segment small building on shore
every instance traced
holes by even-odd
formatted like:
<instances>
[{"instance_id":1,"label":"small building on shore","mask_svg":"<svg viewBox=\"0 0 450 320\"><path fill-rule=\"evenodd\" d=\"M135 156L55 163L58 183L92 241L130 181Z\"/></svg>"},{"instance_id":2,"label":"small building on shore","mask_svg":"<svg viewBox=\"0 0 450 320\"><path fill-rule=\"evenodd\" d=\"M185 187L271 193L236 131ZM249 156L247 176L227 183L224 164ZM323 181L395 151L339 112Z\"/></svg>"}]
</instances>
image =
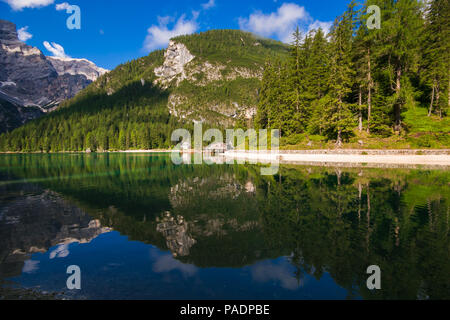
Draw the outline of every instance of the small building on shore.
<instances>
[{"instance_id":1,"label":"small building on shore","mask_svg":"<svg viewBox=\"0 0 450 320\"><path fill-rule=\"evenodd\" d=\"M191 149L191 144L188 142L183 142L180 147L180 150L183 151L190 151Z\"/></svg>"},{"instance_id":2,"label":"small building on shore","mask_svg":"<svg viewBox=\"0 0 450 320\"><path fill-rule=\"evenodd\" d=\"M224 153L229 150L230 150L234 149L230 146L232 145L228 145L222 142L217 142L211 144L205 148L204 149L205 152L218 153Z\"/></svg>"}]
</instances>

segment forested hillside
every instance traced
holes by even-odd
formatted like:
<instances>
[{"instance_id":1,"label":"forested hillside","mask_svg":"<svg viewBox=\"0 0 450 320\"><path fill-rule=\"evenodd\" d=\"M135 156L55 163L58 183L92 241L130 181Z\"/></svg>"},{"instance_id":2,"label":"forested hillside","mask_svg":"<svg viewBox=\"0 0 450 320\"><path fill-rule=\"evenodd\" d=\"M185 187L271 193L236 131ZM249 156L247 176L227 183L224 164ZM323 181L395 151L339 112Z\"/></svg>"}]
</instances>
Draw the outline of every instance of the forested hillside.
<instances>
[{"instance_id":1,"label":"forested hillside","mask_svg":"<svg viewBox=\"0 0 450 320\"><path fill-rule=\"evenodd\" d=\"M450 0L432 0L426 4L413 0L388 1L384 0L370 1L360 7L353 1L345 13L336 19L327 40L322 30L314 30L303 36L297 29L288 61L268 61L265 69L256 123L261 128L281 128L285 144L316 147L336 144L340 146L345 142L376 147L450 147L450 122L448 116L450 100ZM367 7L373 3L381 7L381 29L369 29L367 25Z\"/></svg>"},{"instance_id":2,"label":"forested hillside","mask_svg":"<svg viewBox=\"0 0 450 320\"><path fill-rule=\"evenodd\" d=\"M154 52L147 56L124 64L100 78L74 98L65 102L58 111L34 121L14 131L0 136L0 151L50 152L95 150L154 149L171 147L170 137L172 130L183 127L191 130L194 121L203 121L206 127L231 128L235 126L278 129L282 131L282 145L286 148L328 148L332 147L371 148L445 148L450 146L450 121L448 116L450 99L450 0L421 1L411 0L370 0L361 5L351 2L346 12L336 19L328 36L323 30L312 30L306 34L296 31L289 46L273 40L263 39L246 32L235 30L215 30L193 35L176 37L173 41L185 46L193 58L179 75L162 79L154 73L168 61L163 50ZM374 4L381 8L381 29L367 28L367 8Z\"/></svg>"},{"instance_id":3,"label":"forested hillside","mask_svg":"<svg viewBox=\"0 0 450 320\"><path fill-rule=\"evenodd\" d=\"M100 150L118 150L138 146L148 148L157 148L162 146L166 140L171 125L175 127L170 118L167 108L167 94L153 85L151 81L146 82L139 80L148 73L148 78L152 78L151 70L163 59L162 51L157 51L144 58L136 60L120 66L91 85L74 98L63 103L58 111L31 122L9 134L3 135L0 141L3 149L28 152L33 151L55 152L64 151Z\"/></svg>"},{"instance_id":4,"label":"forested hillside","mask_svg":"<svg viewBox=\"0 0 450 320\"><path fill-rule=\"evenodd\" d=\"M249 33L236 30L214 30L199 34L179 37L174 40L185 45L195 56L187 72L195 70L195 77L184 80L178 84L160 85L154 70L164 64L164 50L156 51L145 57L120 65L116 69L101 77L74 98L63 103L60 109L47 116L32 122L10 133L0 136L0 150L9 151L40 152L83 151L89 148L94 151L137 149L155 149L168 148L172 145L170 140L171 132L178 128L193 129L193 120L205 120L205 127L211 126L225 128L223 120L232 119L231 126L237 122L246 123L238 119L240 114L233 117L226 114L235 105L253 105L256 113L260 80L252 72L263 74L264 61L276 58L284 60L288 55L289 46L273 40L260 39ZM184 108L191 110L188 117L169 114L169 97L175 98L182 97L185 105L178 105L178 112ZM241 76L236 70L248 73ZM212 68L204 70L205 65ZM251 120L246 122L253 125Z\"/></svg>"}]
</instances>

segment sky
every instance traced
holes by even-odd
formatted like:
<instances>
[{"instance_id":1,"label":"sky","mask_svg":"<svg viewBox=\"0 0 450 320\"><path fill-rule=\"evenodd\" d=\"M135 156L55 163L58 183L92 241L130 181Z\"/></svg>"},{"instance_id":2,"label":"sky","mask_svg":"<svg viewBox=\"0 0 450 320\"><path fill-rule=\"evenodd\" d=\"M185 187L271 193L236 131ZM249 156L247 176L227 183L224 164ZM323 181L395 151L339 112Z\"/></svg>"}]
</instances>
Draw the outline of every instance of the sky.
<instances>
[{"instance_id":1,"label":"sky","mask_svg":"<svg viewBox=\"0 0 450 320\"><path fill-rule=\"evenodd\" d=\"M146 55L154 50L167 47L170 38L182 34L190 34L215 29L239 29L253 32L259 35L289 43L291 35L297 24L303 32L319 27L327 31L334 19L345 11L349 0L185 0L74 0L67 1L55 0L0 0L0 19L8 20L16 24L20 39L30 45L39 48L45 55L76 58L85 58L106 69L114 69L117 65ZM71 18L76 12L74 5L79 7L80 16L80 28L69 29L67 19L72 25L78 21Z\"/></svg>"}]
</instances>

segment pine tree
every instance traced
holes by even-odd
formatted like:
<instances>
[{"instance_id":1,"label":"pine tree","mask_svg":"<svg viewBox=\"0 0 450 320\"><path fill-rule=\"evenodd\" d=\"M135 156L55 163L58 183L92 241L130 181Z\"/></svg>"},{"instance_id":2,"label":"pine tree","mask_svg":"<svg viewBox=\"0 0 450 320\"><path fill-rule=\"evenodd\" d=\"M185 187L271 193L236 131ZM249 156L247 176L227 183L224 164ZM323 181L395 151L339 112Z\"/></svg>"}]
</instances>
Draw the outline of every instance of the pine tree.
<instances>
[{"instance_id":1,"label":"pine tree","mask_svg":"<svg viewBox=\"0 0 450 320\"><path fill-rule=\"evenodd\" d=\"M325 95L327 91L328 75L329 64L328 49L328 43L325 36L324 31L320 28L314 32L309 63L310 67L308 71L310 75L311 79L311 93L315 99L321 99Z\"/></svg>"},{"instance_id":2,"label":"pine tree","mask_svg":"<svg viewBox=\"0 0 450 320\"><path fill-rule=\"evenodd\" d=\"M443 105L448 107L450 102L450 87L449 83L450 79L449 75L450 71L450 1L446 0L432 0L428 5L426 12L425 33L423 46L424 50L423 63L423 67L425 71L424 79L431 88L431 95L428 115L429 117L436 108L441 118L443 114L442 109Z\"/></svg>"},{"instance_id":3,"label":"pine tree","mask_svg":"<svg viewBox=\"0 0 450 320\"><path fill-rule=\"evenodd\" d=\"M331 34L331 60L330 87L329 98L325 100L326 105L324 110L327 123L326 128L328 135L336 135L336 145L341 146L344 138L349 136L352 132L353 118L350 110L351 104L346 101L348 95L351 91L353 75L354 75L351 52L352 52L353 33L355 14L354 8L357 5L352 1L346 13L335 21Z\"/></svg>"},{"instance_id":4,"label":"pine tree","mask_svg":"<svg viewBox=\"0 0 450 320\"><path fill-rule=\"evenodd\" d=\"M363 131L363 109L367 110L367 125L366 132L370 133L372 110L372 95L374 86L373 71L376 68L374 64L375 60L374 58L376 51L376 38L379 32L376 28L371 30L367 27L367 21L369 17L367 10L370 4L366 2L359 13L358 28L354 42L354 47L353 51L354 57L354 66L356 73L355 83L357 88L358 110L358 127L359 131ZM363 103L364 97L366 97L366 104Z\"/></svg>"},{"instance_id":5,"label":"pine tree","mask_svg":"<svg viewBox=\"0 0 450 320\"><path fill-rule=\"evenodd\" d=\"M261 88L259 94L259 102L257 112L256 120L257 124L256 128L269 128L272 120L270 117L272 112L271 111L274 107L275 109L274 102L273 92L275 83L275 69L272 63L268 61L266 62L262 81Z\"/></svg>"},{"instance_id":6,"label":"pine tree","mask_svg":"<svg viewBox=\"0 0 450 320\"><path fill-rule=\"evenodd\" d=\"M288 63L286 67L284 76L286 80L284 84L283 95L283 99L286 109L281 112L285 118L285 130L282 130L289 135L292 134L304 132L308 117L307 111L305 107L305 102L302 96L302 92L306 90L304 83L306 81L305 76L305 51L302 47L302 36L298 26L293 34L293 42L291 46L291 52Z\"/></svg>"},{"instance_id":7,"label":"pine tree","mask_svg":"<svg viewBox=\"0 0 450 320\"><path fill-rule=\"evenodd\" d=\"M420 52L419 41L423 26L423 20L421 12L421 3L416 0L384 0L382 3L382 27L379 34L381 43L380 59L384 60L384 65L389 77L391 90L393 94L392 101L393 108L394 128L396 132L400 131L402 123L401 114L406 102L407 97L404 86L408 80L408 73L414 72L417 68L420 56Z\"/></svg>"}]
</instances>

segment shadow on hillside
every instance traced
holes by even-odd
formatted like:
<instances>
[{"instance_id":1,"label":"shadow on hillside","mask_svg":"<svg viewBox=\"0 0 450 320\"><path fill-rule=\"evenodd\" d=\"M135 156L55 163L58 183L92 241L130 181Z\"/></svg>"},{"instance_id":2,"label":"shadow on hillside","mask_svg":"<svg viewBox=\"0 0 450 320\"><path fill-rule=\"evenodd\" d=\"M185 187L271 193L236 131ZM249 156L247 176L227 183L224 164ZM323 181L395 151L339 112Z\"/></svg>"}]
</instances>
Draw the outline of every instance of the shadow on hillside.
<instances>
[{"instance_id":1,"label":"shadow on hillside","mask_svg":"<svg viewBox=\"0 0 450 320\"><path fill-rule=\"evenodd\" d=\"M150 83L146 83L143 85L140 80L132 82L109 95L105 92L99 93L85 93L84 95L73 98L68 106L63 107L49 115L55 117L62 115L69 117L75 113L91 114L95 114L106 109L122 108L132 106L149 106L168 101L169 92L158 87Z\"/></svg>"}]
</instances>

